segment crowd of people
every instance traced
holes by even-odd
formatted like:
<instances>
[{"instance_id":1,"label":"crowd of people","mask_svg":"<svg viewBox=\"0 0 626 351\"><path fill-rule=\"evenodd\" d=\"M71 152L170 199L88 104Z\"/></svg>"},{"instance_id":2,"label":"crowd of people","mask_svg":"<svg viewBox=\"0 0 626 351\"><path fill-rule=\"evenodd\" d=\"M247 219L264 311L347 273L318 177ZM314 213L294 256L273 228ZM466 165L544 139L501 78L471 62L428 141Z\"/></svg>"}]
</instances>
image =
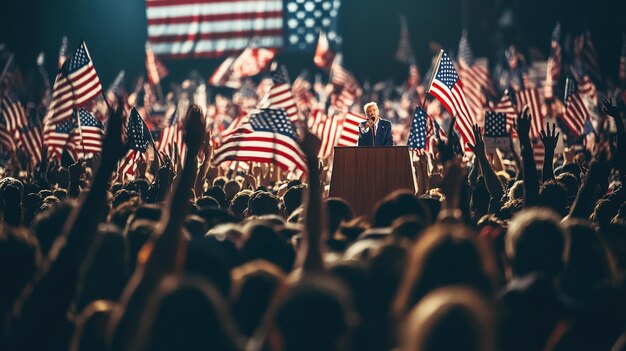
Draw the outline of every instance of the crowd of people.
<instances>
[{"instance_id":1,"label":"crowd of people","mask_svg":"<svg viewBox=\"0 0 626 351\"><path fill-rule=\"evenodd\" d=\"M194 104L198 96L188 96L183 130L185 151L177 161L165 154L140 161L130 177L119 174L119 163L127 153L123 128L129 111L118 95L94 108L108 124L99 156L64 165L44 160L44 166L18 168L19 161L1 169L0 194L0 350L242 350L297 351L342 350L626 350L626 181L626 136L623 105L605 97L598 113L616 129L599 128L595 143L587 148L567 148L558 153L559 133L551 122L541 130L539 140L545 152L538 172L530 134L532 114L527 107L518 112L514 125L520 151L488 152L480 125L473 126L475 142L467 146L473 156L461 157L451 139L437 138L427 153L417 153L413 165L418 190L399 190L387 195L365 216L356 216L346 200L327 196L331 165L327 158L319 160L320 136L306 130L299 141L309 170L299 177L267 164L237 162L221 168L211 163L220 130L206 130L218 117L231 124L263 94L263 83L251 88L245 84L230 98L217 96L212 106ZM366 97L380 102L381 114L395 123L394 142L401 144L408 137L411 107L424 96L423 87L411 87L411 95L381 90ZM294 81L294 94L303 115L314 115L300 104L311 105L298 92L324 91L323 86L297 89ZM340 106L341 92L327 91L329 105ZM154 93L144 99L144 114L157 114L148 110L157 98Z\"/></svg>"}]
</instances>

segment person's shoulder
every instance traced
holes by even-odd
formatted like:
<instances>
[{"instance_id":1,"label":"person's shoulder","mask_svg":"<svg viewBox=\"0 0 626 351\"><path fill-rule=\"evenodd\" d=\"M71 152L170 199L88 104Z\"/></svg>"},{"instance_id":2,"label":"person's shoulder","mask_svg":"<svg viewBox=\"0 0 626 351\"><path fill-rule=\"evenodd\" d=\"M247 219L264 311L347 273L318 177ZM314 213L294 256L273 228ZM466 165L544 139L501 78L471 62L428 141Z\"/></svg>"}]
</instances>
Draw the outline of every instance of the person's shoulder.
<instances>
[{"instance_id":1,"label":"person's shoulder","mask_svg":"<svg viewBox=\"0 0 626 351\"><path fill-rule=\"evenodd\" d=\"M381 118L380 119L380 124L385 124L391 126L392 122L391 124L391 121Z\"/></svg>"}]
</instances>

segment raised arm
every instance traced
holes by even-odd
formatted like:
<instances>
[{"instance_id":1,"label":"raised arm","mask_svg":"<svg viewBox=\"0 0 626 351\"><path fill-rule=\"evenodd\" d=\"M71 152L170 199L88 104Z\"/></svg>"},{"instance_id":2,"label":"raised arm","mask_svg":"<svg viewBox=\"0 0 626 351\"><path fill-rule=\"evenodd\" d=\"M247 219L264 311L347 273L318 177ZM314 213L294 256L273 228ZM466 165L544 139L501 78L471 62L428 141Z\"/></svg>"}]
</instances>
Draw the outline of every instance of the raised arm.
<instances>
[{"instance_id":1,"label":"raised arm","mask_svg":"<svg viewBox=\"0 0 626 351\"><path fill-rule=\"evenodd\" d=\"M552 122L552 130L550 130L550 124L546 122L546 130L541 129L540 134L540 139L544 147L545 153L544 158L543 171L542 173L543 177L543 181L554 179L554 155L557 144L560 136L560 132L556 134L556 124Z\"/></svg>"},{"instance_id":2,"label":"raised arm","mask_svg":"<svg viewBox=\"0 0 626 351\"><path fill-rule=\"evenodd\" d=\"M204 124L201 109L194 104L190 108L186 118L185 139L188 150L182 171L182 175L178 178L176 189L170 196L163 210L163 214L160 222L148 244L142 248L138 260L138 266L123 294L118 308L114 313L111 319L109 331L113 333L113 349L130 350L134 348L133 337L141 324L141 318L148 296L164 277L169 274L181 272L185 258L186 239L183 234L182 227L185 219L191 207L189 200L191 196L197 169L196 157L204 136Z\"/></svg>"},{"instance_id":3,"label":"raised arm","mask_svg":"<svg viewBox=\"0 0 626 351\"><path fill-rule=\"evenodd\" d=\"M608 177L609 169L606 152L606 145L602 145L597 149L593 159L587 172L585 180L579 190L575 201L570 210L569 216L573 218L580 218L587 219L592 212L595 205L596 198L595 198L597 186L605 179Z\"/></svg>"},{"instance_id":4,"label":"raised arm","mask_svg":"<svg viewBox=\"0 0 626 351\"><path fill-rule=\"evenodd\" d=\"M98 225L107 205L106 197L108 182L117 162L125 150L121 142L122 110L119 106L109 118L107 133L103 141L103 151L100 166L96 172L90 189L87 195L71 212L59 237L51 250L49 260L50 264L41 275L40 279L34 283L28 293L18 303L15 319L12 323L12 342L16 349L32 350L45 349L59 330L55 327L66 323L66 315L76 293L81 265L87 256L96 237Z\"/></svg>"},{"instance_id":5,"label":"raised arm","mask_svg":"<svg viewBox=\"0 0 626 351\"><path fill-rule=\"evenodd\" d=\"M481 128L476 123L473 128L475 139L475 145L469 144L467 145L474 153L478 160L485 184L488 192L489 192L491 199L496 199L498 200L502 198L504 191L503 187L499 180L488 159L486 153L485 146L481 132Z\"/></svg>"},{"instance_id":6,"label":"raised arm","mask_svg":"<svg viewBox=\"0 0 626 351\"><path fill-rule=\"evenodd\" d=\"M526 106L522 112L518 114L517 123L517 130L520 142L521 150L523 182L524 186L524 206L526 207L535 206L538 202L539 190L539 181L536 169L536 165L534 160L532 146L529 134L530 133L531 117L528 106Z\"/></svg>"},{"instance_id":7,"label":"raised arm","mask_svg":"<svg viewBox=\"0 0 626 351\"><path fill-rule=\"evenodd\" d=\"M309 189L306 197L304 215L305 228L303 234L303 239L299 249L296 267L301 268L305 272L314 272L324 270L322 250L322 241L326 236L326 214L322 207L322 195L319 176L317 155L320 147L320 140L314 135L307 131L301 145L302 149L306 156L307 160Z\"/></svg>"},{"instance_id":8,"label":"raised arm","mask_svg":"<svg viewBox=\"0 0 626 351\"><path fill-rule=\"evenodd\" d=\"M604 106L602 111L609 116L612 117L615 122L617 130L617 161L620 174L620 178L622 182L622 184L626 184L626 130L618 108L614 105L612 103L611 99L603 98L602 102Z\"/></svg>"}]
</instances>

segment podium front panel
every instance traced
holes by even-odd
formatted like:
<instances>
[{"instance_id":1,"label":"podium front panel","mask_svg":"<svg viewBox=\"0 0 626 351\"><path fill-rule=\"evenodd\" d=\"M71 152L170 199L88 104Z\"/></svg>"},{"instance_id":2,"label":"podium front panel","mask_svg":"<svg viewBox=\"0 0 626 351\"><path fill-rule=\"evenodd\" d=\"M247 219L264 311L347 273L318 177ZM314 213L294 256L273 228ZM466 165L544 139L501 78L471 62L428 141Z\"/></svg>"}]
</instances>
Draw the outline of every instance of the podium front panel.
<instances>
[{"instance_id":1,"label":"podium front panel","mask_svg":"<svg viewBox=\"0 0 626 351\"><path fill-rule=\"evenodd\" d=\"M415 192L415 184L408 149L404 146L389 146L385 147L335 147L333 166L329 196L334 197L339 197L349 202L353 210L355 216L369 215L377 202L388 194L399 189L406 189Z\"/></svg>"}]
</instances>

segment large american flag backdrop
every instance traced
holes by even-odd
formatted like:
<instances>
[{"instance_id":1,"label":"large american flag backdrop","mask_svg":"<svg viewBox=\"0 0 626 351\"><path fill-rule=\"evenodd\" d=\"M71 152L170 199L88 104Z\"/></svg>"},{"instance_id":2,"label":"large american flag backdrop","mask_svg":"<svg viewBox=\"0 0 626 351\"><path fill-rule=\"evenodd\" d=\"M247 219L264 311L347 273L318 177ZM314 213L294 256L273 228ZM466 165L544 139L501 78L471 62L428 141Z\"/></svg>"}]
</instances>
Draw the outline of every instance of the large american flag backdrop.
<instances>
[{"instance_id":1,"label":"large american flag backdrop","mask_svg":"<svg viewBox=\"0 0 626 351\"><path fill-rule=\"evenodd\" d=\"M340 42L336 29L336 21L340 4L340 0L147 0L146 5L147 9L148 39L155 54L170 58L216 57L241 51L250 45L261 47L282 49L288 52L314 51L320 30L325 30L329 40L336 44Z\"/></svg>"}]
</instances>

